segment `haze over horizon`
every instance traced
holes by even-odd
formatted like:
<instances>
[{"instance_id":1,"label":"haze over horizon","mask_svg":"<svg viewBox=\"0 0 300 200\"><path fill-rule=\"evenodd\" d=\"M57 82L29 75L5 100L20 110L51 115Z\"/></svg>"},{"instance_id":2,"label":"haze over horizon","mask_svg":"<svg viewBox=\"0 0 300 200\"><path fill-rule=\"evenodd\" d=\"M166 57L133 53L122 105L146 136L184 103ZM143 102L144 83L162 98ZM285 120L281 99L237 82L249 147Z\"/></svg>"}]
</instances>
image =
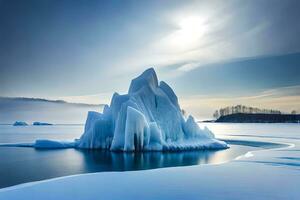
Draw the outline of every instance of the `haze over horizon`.
<instances>
[{"instance_id":1,"label":"haze over horizon","mask_svg":"<svg viewBox=\"0 0 300 200\"><path fill-rule=\"evenodd\" d=\"M159 79L168 82L178 96L182 108L201 119L210 118L214 110L229 105L241 104L263 108L277 109L287 112L294 110L300 111L300 24L297 17L299 10L300 2L296 0L282 1L278 0L256 1L185 1L65 1L46 0L12 1L0 0L0 96L19 97L33 97L64 100L70 102L101 104L109 103L113 92L126 93L131 80L149 67L155 67Z\"/></svg>"}]
</instances>

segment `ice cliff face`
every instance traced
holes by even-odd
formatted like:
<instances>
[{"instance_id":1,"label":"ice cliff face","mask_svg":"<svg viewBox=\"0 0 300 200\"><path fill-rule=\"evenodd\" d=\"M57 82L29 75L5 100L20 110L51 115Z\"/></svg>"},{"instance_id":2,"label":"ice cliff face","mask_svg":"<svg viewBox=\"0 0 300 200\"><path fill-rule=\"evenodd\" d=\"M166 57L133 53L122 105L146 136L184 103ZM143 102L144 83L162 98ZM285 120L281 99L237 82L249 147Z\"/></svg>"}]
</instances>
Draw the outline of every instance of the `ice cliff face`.
<instances>
[{"instance_id":1,"label":"ice cliff face","mask_svg":"<svg viewBox=\"0 0 300 200\"><path fill-rule=\"evenodd\" d=\"M112 98L110 106L105 106L103 113L89 112L86 122L84 133L78 141L76 146L79 148L98 148L125 151L139 151L146 150L150 151L173 150L204 149L210 148L211 149L227 148L227 144L221 141L214 139L214 135L206 128L201 130L191 115L186 121L181 112L177 97L169 85L162 81L159 83L154 69L150 68L144 72L138 77L132 80L128 93L124 95L114 94Z\"/></svg>"}]
</instances>

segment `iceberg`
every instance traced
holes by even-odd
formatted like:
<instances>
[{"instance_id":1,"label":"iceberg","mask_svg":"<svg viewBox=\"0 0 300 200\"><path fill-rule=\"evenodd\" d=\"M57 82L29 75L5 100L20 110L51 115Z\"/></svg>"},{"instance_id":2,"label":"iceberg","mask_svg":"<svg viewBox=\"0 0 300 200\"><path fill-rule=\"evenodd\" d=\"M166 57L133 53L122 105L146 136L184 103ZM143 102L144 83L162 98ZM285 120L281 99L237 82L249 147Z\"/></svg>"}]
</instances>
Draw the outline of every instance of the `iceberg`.
<instances>
[{"instance_id":1,"label":"iceberg","mask_svg":"<svg viewBox=\"0 0 300 200\"><path fill-rule=\"evenodd\" d=\"M33 122L33 124L31 125L38 126L47 126L52 125L54 124L43 122Z\"/></svg>"},{"instance_id":2,"label":"iceberg","mask_svg":"<svg viewBox=\"0 0 300 200\"><path fill-rule=\"evenodd\" d=\"M27 126L29 125L25 122L21 121L17 121L12 125L15 126Z\"/></svg>"},{"instance_id":3,"label":"iceberg","mask_svg":"<svg viewBox=\"0 0 300 200\"><path fill-rule=\"evenodd\" d=\"M105 105L102 113L89 111L88 114L83 134L80 139L76 140L75 148L81 148L94 149L99 148L114 151L164 151L168 150L172 151L202 149L220 149L229 148L226 143L215 138L213 133L207 128L201 129L191 115L186 120L179 105L177 96L169 85L162 81L158 82L158 78L154 69L150 68L145 71L139 76L132 80L127 94L122 94L114 93L109 106Z\"/></svg>"}]
</instances>

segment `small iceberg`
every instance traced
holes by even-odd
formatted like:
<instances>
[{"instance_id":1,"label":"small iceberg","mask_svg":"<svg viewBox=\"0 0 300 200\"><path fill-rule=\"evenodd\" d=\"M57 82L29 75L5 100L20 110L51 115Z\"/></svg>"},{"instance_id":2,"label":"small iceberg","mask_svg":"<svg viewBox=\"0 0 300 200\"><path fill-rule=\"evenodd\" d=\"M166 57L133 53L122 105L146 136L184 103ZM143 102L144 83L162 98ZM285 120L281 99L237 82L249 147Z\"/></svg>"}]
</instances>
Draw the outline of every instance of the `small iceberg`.
<instances>
[{"instance_id":1,"label":"small iceberg","mask_svg":"<svg viewBox=\"0 0 300 200\"><path fill-rule=\"evenodd\" d=\"M47 126L52 125L54 124L42 122L33 122L33 124L31 125L38 126Z\"/></svg>"},{"instance_id":2,"label":"small iceberg","mask_svg":"<svg viewBox=\"0 0 300 200\"><path fill-rule=\"evenodd\" d=\"M21 121L17 121L12 125L15 126L27 126L29 125L25 122Z\"/></svg>"}]
</instances>

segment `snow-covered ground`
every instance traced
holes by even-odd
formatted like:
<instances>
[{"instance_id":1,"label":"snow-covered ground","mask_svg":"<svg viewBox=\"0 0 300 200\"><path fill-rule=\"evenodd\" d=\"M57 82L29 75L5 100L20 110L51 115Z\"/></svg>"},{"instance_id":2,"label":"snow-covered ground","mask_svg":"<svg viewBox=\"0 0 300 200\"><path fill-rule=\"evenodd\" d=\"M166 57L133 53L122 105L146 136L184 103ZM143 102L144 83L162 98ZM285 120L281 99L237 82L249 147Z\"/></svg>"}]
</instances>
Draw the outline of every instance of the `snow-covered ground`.
<instances>
[{"instance_id":1,"label":"snow-covered ground","mask_svg":"<svg viewBox=\"0 0 300 200\"><path fill-rule=\"evenodd\" d=\"M43 181L24 184L2 189L0 191L0 199L81 199L79 200L98 199L300 199L300 193L299 187L300 183L300 124L207 124L210 129L220 138L248 141L249 145L253 141L284 143L290 145L283 148L261 150L248 153L239 157L235 160L224 164L214 165L203 165L186 167L166 168L150 170L127 172L107 172L79 175L59 178Z\"/></svg>"}]
</instances>

